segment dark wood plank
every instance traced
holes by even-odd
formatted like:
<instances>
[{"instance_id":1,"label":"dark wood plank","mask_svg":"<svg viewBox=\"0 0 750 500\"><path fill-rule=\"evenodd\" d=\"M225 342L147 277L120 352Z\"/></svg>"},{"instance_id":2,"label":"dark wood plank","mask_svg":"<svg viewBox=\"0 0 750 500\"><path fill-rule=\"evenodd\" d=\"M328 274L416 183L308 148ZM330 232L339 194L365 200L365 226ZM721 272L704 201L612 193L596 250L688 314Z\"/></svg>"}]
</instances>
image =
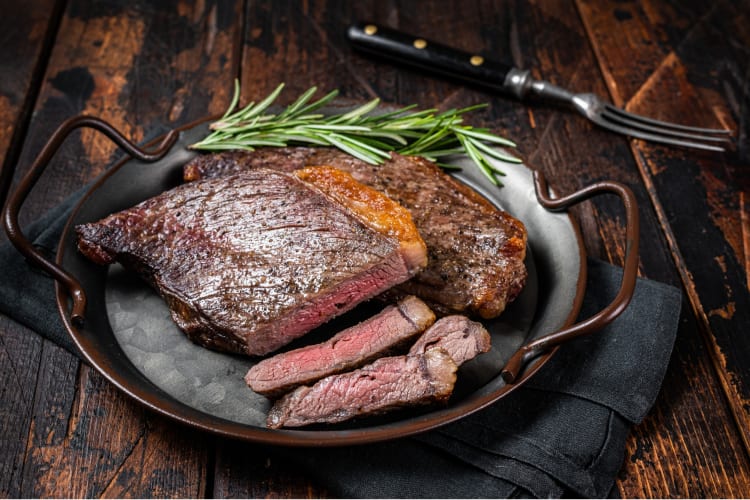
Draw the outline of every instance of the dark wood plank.
<instances>
[{"instance_id":1,"label":"dark wood plank","mask_svg":"<svg viewBox=\"0 0 750 500\"><path fill-rule=\"evenodd\" d=\"M411 70L395 71L391 68L384 70L373 64L360 64L366 59L352 58L352 52L346 39L346 30L351 23L367 19L401 26L414 32L429 32L434 21L443 21L449 36L454 35L478 48L482 42L481 34L470 30L471 19L475 19L483 8L479 2L467 2L459 6L432 3L315 1L302 3L286 0L278 2L249 1L242 67L243 101L249 101L264 97L280 83L286 83L286 89L280 100L288 102L311 86L317 86L321 95L333 89L340 89L342 97L358 100L367 100L378 97L387 102L401 104L415 103L424 106L435 106L438 93L444 93L447 87L456 92L456 87ZM404 82L415 82L423 92L401 94L402 74ZM464 15L455 17L460 10Z\"/></svg>"},{"instance_id":2,"label":"dark wood plank","mask_svg":"<svg viewBox=\"0 0 750 500\"><path fill-rule=\"evenodd\" d=\"M639 6L610 2L580 2L580 10L593 40L613 97L629 109L679 123L735 129L738 141L736 148L725 155L673 150L639 141L633 143L637 164L660 222L665 230L670 251L711 358L730 404L731 412L746 448L750 447L750 411L747 403L750 398L750 343L744 331L750 322L750 294L748 290L748 255L747 195L750 182L748 174L747 122L742 118L750 93L745 79L737 76L747 74L750 57L750 36L742 27L750 21L748 3L708 5L678 2L644 2ZM748 489L748 479L733 478ZM719 475L723 473L717 463L711 463ZM625 60L635 63L625 71ZM645 39L664 43L644 43Z\"/></svg>"},{"instance_id":3,"label":"dark wood plank","mask_svg":"<svg viewBox=\"0 0 750 500\"><path fill-rule=\"evenodd\" d=\"M699 326L689 313L682 323L662 394L646 424L636 428L629 442L629 455L619 484L623 495L628 497L748 495L747 455L740 442L712 364L704 358ZM645 276L680 286L681 281L672 259L669 243L662 231L662 222L651 206L651 193L641 184L636 163L629 151L626 140L564 117L557 112L534 111L536 149L532 154L536 164L547 172L556 186L564 193L598 178L608 178L621 181L634 188L641 208L641 269ZM543 67L541 74L566 87L607 95L607 90L597 72L597 62L585 47L539 39L541 46L533 50ZM623 255L622 222L615 206L604 200L596 200L594 210L578 212L590 251L600 249L598 256L620 264ZM542 19L535 22L526 17L518 19L518 26L525 27L518 37L528 41L545 24ZM543 13L563 25L574 22L568 15L547 3ZM695 373L700 373L705 383L696 392ZM696 462L695 456L710 457L711 465ZM560 62L570 59L576 62L567 65ZM711 408L711 416L706 415L704 408ZM647 472L650 482L641 481ZM702 475L700 483L692 479ZM574 52L565 56L561 51Z\"/></svg>"},{"instance_id":4,"label":"dark wood plank","mask_svg":"<svg viewBox=\"0 0 750 500\"><path fill-rule=\"evenodd\" d=\"M68 5L50 61L34 122L35 128L28 136L21 163L27 165L52 132L65 118L84 113L105 119L134 141L139 142L158 136L178 125L223 111L230 101L239 55L236 42L240 32L241 15L235 1L217 0L195 4L174 0L170 2L72 2ZM85 130L62 149L30 197L21 221L31 220L79 186L102 172L119 154L113 144L96 132Z\"/></svg>"},{"instance_id":5,"label":"dark wood plank","mask_svg":"<svg viewBox=\"0 0 750 500\"><path fill-rule=\"evenodd\" d=\"M35 0L26 3L8 2L3 6L0 26L3 42L0 46L0 171L0 205L3 204L18 156L38 85L37 81L44 66L56 25L54 21L58 2L51 0ZM0 316L0 427L3 431L3 437L0 441L0 497L19 497L22 480L23 465L42 345L41 339L8 319ZM0 242L7 240L3 231Z\"/></svg>"},{"instance_id":6,"label":"dark wood plank","mask_svg":"<svg viewBox=\"0 0 750 500\"><path fill-rule=\"evenodd\" d=\"M11 179L10 175L16 162L31 110L38 86L38 79L42 71L57 28L56 16L59 12L59 3L55 0L36 0L25 3L11 2L3 6L3 14L0 18L0 30L3 34L3 42L0 48L0 72L3 76L0 85L0 142L0 167L2 171L0 187L0 199L2 199Z\"/></svg>"},{"instance_id":7,"label":"dark wood plank","mask_svg":"<svg viewBox=\"0 0 750 500\"><path fill-rule=\"evenodd\" d=\"M194 497L202 495L205 485L206 448L202 436L190 440L184 439L184 430L170 422L151 416L120 393L102 377L66 351L46 343L39 377L29 442L29 451L25 466L22 497L145 497Z\"/></svg>"},{"instance_id":8,"label":"dark wood plank","mask_svg":"<svg viewBox=\"0 0 750 500\"><path fill-rule=\"evenodd\" d=\"M0 426L3 430L3 439L0 439L0 495L6 498L15 497L22 497L21 490L23 467L26 454L30 422L37 376L43 343L40 337L0 315Z\"/></svg>"},{"instance_id":9,"label":"dark wood plank","mask_svg":"<svg viewBox=\"0 0 750 500\"><path fill-rule=\"evenodd\" d=\"M63 120L81 112L103 117L135 141L144 141L177 126L222 110L228 104L239 57L237 41L243 17L239 3L219 0L196 3L176 1L168 2L68 2L21 157L17 176L21 176L43 143ZM16 432L15 447L27 447L17 468L9 495L35 497L130 496L198 497L206 494L211 445L202 434L189 433L175 423L143 411L92 370L61 349L46 342L37 356L26 356L41 372L32 378L33 398L18 396L26 406L26 433ZM72 137L59 152L24 208L22 224L34 218L103 171L120 153L101 136L85 131ZM22 341L16 339L8 358L25 355Z\"/></svg>"},{"instance_id":10,"label":"dark wood plank","mask_svg":"<svg viewBox=\"0 0 750 500\"><path fill-rule=\"evenodd\" d=\"M311 482L297 471L270 454L266 447L233 441L220 440L214 472L214 486L213 495L217 498L327 498L328 494L325 489Z\"/></svg>"},{"instance_id":11,"label":"dark wood plank","mask_svg":"<svg viewBox=\"0 0 750 500\"><path fill-rule=\"evenodd\" d=\"M684 303L679 338L656 405L642 424L634 428L628 440L626 461L618 479L618 484L622 498L746 498L750 491L750 465L734 424L730 410L721 401L722 393L712 364L705 360L705 349L689 304Z\"/></svg>"}]
</instances>

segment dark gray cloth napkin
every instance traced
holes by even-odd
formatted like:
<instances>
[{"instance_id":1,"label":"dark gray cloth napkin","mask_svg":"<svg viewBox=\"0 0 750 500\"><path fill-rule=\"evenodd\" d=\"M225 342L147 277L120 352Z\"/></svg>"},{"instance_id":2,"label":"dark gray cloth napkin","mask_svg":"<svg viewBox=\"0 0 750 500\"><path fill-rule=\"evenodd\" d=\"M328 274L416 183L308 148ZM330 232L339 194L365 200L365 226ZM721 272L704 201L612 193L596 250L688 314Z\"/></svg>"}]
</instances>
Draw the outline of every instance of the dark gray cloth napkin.
<instances>
[{"instance_id":1,"label":"dark gray cloth napkin","mask_svg":"<svg viewBox=\"0 0 750 500\"><path fill-rule=\"evenodd\" d=\"M625 442L631 425L639 423L654 403L668 363L679 321L682 294L675 287L639 278L631 305L615 322L598 333L567 343L530 381L489 408L439 429L414 437L370 445L335 448L294 450L273 448L268 451L277 458L292 461L336 497L395 498L608 497L625 456ZM52 280L26 263L8 243L0 248L0 311L74 353L79 354L58 317ZM605 307L618 291L622 269L589 258L588 284L581 317L587 317ZM53 250L77 196L73 196L24 231L38 247Z\"/></svg>"}]
</instances>

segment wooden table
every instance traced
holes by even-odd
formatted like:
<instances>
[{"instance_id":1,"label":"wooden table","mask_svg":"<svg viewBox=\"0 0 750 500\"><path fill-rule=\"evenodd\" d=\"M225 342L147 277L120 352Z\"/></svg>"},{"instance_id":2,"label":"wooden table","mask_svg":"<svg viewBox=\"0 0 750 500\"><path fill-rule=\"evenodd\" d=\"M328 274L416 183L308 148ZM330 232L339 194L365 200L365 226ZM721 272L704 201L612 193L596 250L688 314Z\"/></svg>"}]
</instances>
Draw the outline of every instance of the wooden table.
<instances>
[{"instance_id":1,"label":"wooden table","mask_svg":"<svg viewBox=\"0 0 750 500\"><path fill-rule=\"evenodd\" d=\"M483 1L235 1L229 0L173 1L7 0L1 3L0 153L4 178L18 180L53 130L64 120L81 112L105 118L137 142L153 138L177 126L226 109L237 77L246 102L266 95L280 82L287 82L287 100L314 84L323 92L337 88L348 98L444 108L490 103L472 119L518 142L518 151L563 194L604 178L624 182L636 192L642 218L640 275L680 287L684 293L683 315L663 389L649 417L632 431L617 486L626 497L750 497L750 293L749 147L750 87L750 5L749 1L553 0L543 2ZM156 496L206 497L251 496L316 497L327 491L269 457L264 448L192 431L143 409L74 356L3 316L0 320L0 497ZM735 129L736 144L726 154L706 154L630 140L595 127L575 114L541 106L526 106L492 94L375 61L352 51L344 34L348 24L364 18L503 59L562 86L605 95L618 106L668 121ZM28 201L21 222L27 224L108 167L121 153L100 136L84 131L63 148ZM622 265L624 217L617 201L606 196L575 209L590 255Z\"/></svg>"}]
</instances>

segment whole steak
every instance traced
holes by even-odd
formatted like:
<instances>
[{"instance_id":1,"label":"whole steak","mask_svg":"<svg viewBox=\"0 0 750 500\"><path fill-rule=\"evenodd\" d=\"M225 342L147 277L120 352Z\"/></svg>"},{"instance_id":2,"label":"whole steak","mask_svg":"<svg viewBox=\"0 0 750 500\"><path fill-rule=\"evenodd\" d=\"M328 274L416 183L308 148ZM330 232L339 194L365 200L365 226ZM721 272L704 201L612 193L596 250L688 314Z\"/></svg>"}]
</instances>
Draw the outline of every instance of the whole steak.
<instances>
[{"instance_id":1,"label":"whole steak","mask_svg":"<svg viewBox=\"0 0 750 500\"><path fill-rule=\"evenodd\" d=\"M350 173L358 181L383 193L410 211L417 227L427 246L429 259L427 268L411 280L396 288L398 295L415 295L423 299L437 312L444 315L456 312L474 314L487 319L498 316L523 288L527 275L524 263L527 235L525 228L521 222L493 205L474 191L445 173L433 163L419 158L393 154L391 160L381 165L371 165L336 149L299 147L295 148L263 148L253 152L228 152L199 155L184 167L184 177L187 181L225 175L262 167L290 172L311 165L328 165Z\"/></svg>"},{"instance_id":2,"label":"whole steak","mask_svg":"<svg viewBox=\"0 0 750 500\"><path fill-rule=\"evenodd\" d=\"M168 304L174 321L193 341L210 348L259 356L277 349L352 307L412 277L426 264L426 250L407 211L380 193L355 182L348 174L329 168L305 169L291 174L265 169L184 184L98 222L76 226L79 250L96 263L107 264L116 260L140 273L159 291Z\"/></svg>"}]
</instances>

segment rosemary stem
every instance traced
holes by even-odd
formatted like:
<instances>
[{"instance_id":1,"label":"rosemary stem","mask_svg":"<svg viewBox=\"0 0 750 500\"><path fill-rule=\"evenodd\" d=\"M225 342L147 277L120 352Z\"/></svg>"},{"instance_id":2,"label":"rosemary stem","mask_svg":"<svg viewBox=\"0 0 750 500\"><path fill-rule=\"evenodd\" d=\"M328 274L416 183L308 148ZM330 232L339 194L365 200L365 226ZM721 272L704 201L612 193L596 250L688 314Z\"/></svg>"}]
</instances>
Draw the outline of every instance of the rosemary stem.
<instances>
[{"instance_id":1,"label":"rosemary stem","mask_svg":"<svg viewBox=\"0 0 750 500\"><path fill-rule=\"evenodd\" d=\"M325 113L322 109L338 95L337 91L330 92L319 100L311 102L317 89L312 87L279 113L273 115L269 110L282 92L284 85L280 84L273 92L259 102L238 109L240 92L239 83L235 82L235 92L229 107L221 118L209 126L211 132L203 140L191 145L191 149L207 151L236 150L253 150L257 147L303 145L336 147L368 163L378 164L389 158L391 151L426 158L446 168L453 167L440 163L441 159L451 155L464 154L496 185L502 185L497 176L505 175L492 160L513 163L521 162L502 148L515 147L514 142L493 134L486 129L476 128L462 124L465 113L487 106L479 105L439 112L434 109L416 110L414 105L383 113L376 112L380 101L374 99L348 112L336 114Z\"/></svg>"}]
</instances>

